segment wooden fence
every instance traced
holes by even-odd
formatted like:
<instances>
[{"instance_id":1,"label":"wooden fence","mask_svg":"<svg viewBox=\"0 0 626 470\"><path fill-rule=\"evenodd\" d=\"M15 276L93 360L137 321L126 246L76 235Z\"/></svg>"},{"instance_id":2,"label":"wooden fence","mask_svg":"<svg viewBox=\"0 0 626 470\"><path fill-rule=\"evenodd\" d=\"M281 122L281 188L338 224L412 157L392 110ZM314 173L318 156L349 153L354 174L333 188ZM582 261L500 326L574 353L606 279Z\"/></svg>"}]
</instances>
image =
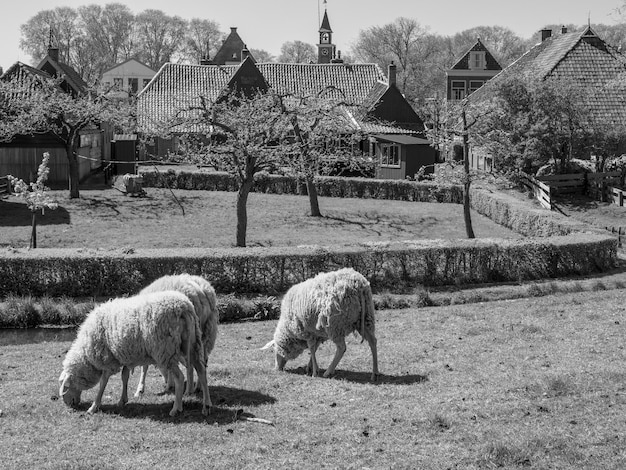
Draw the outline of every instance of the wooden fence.
<instances>
[{"instance_id":1,"label":"wooden fence","mask_svg":"<svg viewBox=\"0 0 626 470\"><path fill-rule=\"evenodd\" d=\"M607 189L607 200L621 207L625 206L626 195L626 191L615 187L609 186Z\"/></svg>"},{"instance_id":2,"label":"wooden fence","mask_svg":"<svg viewBox=\"0 0 626 470\"><path fill-rule=\"evenodd\" d=\"M521 172L520 177L522 183L532 191L535 197L542 206L550 210L555 209L554 198L564 194L587 194L594 199L613 203L624 207L626 196L626 190L618 189L622 184L622 172L617 172L554 175L544 176L536 178Z\"/></svg>"},{"instance_id":3,"label":"wooden fence","mask_svg":"<svg viewBox=\"0 0 626 470\"><path fill-rule=\"evenodd\" d=\"M10 184L7 176L3 176L1 177L0 178L0 198L7 197L10 193Z\"/></svg>"},{"instance_id":4,"label":"wooden fence","mask_svg":"<svg viewBox=\"0 0 626 470\"><path fill-rule=\"evenodd\" d=\"M544 208L550 210L554 209L554 205L552 197L552 192L550 186L534 177L523 172L519 173L520 180L531 192L532 190L534 196Z\"/></svg>"}]
</instances>

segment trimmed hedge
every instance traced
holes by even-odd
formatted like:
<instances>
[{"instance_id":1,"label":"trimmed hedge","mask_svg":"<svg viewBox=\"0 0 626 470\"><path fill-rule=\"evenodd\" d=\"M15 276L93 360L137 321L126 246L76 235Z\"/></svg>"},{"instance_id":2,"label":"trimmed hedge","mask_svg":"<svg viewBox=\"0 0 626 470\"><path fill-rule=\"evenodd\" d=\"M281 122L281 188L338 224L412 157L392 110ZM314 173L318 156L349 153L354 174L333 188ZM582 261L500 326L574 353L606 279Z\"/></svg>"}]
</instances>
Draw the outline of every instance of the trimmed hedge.
<instances>
[{"instance_id":1,"label":"trimmed hedge","mask_svg":"<svg viewBox=\"0 0 626 470\"><path fill-rule=\"evenodd\" d=\"M405 180L390 180L350 177L316 177L314 181L319 195L323 197L386 199L425 202L462 203L462 187L454 185L439 185L429 182L417 182ZM143 187L167 187L175 189L221 191L238 191L238 185L235 177L225 172L173 170L157 171L150 167L140 167L140 173L143 178ZM263 193L307 195L306 186L303 181L291 176L275 175L262 172L256 175L253 191Z\"/></svg>"},{"instance_id":2,"label":"trimmed hedge","mask_svg":"<svg viewBox=\"0 0 626 470\"><path fill-rule=\"evenodd\" d=\"M135 292L162 275L187 272L205 276L219 293L238 292L276 294L320 272L346 267L353 267L369 279L374 289L402 290L405 286L420 284L427 286L525 280L602 272L615 266L617 243L612 237L594 234L575 234L570 236L523 240L504 240L484 239L445 241L432 240L396 243L382 243L352 247L288 247L217 249L138 250L133 253L64 249L10 250L0 251L0 296L15 295L90 297L117 296Z\"/></svg>"},{"instance_id":3,"label":"trimmed hedge","mask_svg":"<svg viewBox=\"0 0 626 470\"><path fill-rule=\"evenodd\" d=\"M586 225L572 222L557 214L534 208L510 196L474 188L471 193L472 206L475 210L520 233L540 237L517 240L483 239L463 240L425 240L388 243L372 243L349 247L333 246L204 249L138 250L132 252L74 249L0 250L0 296L15 295L90 297L120 296L136 292L155 279L163 275L187 272L207 277L219 293L258 293L274 295L320 272L351 266L369 279L375 290L385 289L396 292L417 284L430 286L528 280L597 273L614 268L617 258L617 240ZM457 186L445 186L407 181L323 177L315 180L320 196L357 197L419 201L461 203L463 190ZM188 172L149 172L141 171L145 188L167 180L169 187L178 188L232 191L236 189L234 179L226 173ZM259 174L256 189L267 192L298 194L306 187L291 177Z\"/></svg>"}]
</instances>

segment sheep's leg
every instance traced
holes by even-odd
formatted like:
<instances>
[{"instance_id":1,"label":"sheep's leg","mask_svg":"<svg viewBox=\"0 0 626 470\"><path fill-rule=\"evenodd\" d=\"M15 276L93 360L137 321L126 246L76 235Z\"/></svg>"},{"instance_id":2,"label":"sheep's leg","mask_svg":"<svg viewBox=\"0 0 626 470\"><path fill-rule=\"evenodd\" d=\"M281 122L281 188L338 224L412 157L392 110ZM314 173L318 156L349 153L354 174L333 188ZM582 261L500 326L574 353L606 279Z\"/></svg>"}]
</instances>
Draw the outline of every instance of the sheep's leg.
<instances>
[{"instance_id":1,"label":"sheep's leg","mask_svg":"<svg viewBox=\"0 0 626 470\"><path fill-rule=\"evenodd\" d=\"M101 404L102 397L109 378L111 374L107 371L103 371L100 380L100 387L96 397L93 403L86 413L92 413L96 412L100 408Z\"/></svg>"},{"instance_id":2,"label":"sheep's leg","mask_svg":"<svg viewBox=\"0 0 626 470\"><path fill-rule=\"evenodd\" d=\"M312 376L315 377L318 375L319 367L316 358L316 352L318 347L320 343L317 339L313 339L307 341L310 352L310 359L309 364L307 368L307 373L311 373Z\"/></svg>"},{"instance_id":3,"label":"sheep's leg","mask_svg":"<svg viewBox=\"0 0 626 470\"><path fill-rule=\"evenodd\" d=\"M206 372L206 365L200 360L196 359L192 359L193 363L194 361L193 368L191 364L189 366L191 370L195 369L197 373L198 377L198 383L202 390L203 396L203 402L202 415L208 415L209 411L212 406L212 402L210 396L207 377Z\"/></svg>"},{"instance_id":4,"label":"sheep's leg","mask_svg":"<svg viewBox=\"0 0 626 470\"><path fill-rule=\"evenodd\" d=\"M170 412L170 416L175 416L179 412L183 412L182 403L182 398L184 390L184 377L179 368L177 364L172 364L174 365L168 368L169 376L174 380L175 388L175 398L173 407Z\"/></svg>"},{"instance_id":5,"label":"sheep's leg","mask_svg":"<svg viewBox=\"0 0 626 470\"><path fill-rule=\"evenodd\" d=\"M337 365L340 361L346 351L346 347L345 338L341 337L342 338L335 339L334 342L336 346L336 350L335 355L331 363L323 375L325 377L330 377L335 373L335 369Z\"/></svg>"},{"instance_id":6,"label":"sheep's leg","mask_svg":"<svg viewBox=\"0 0 626 470\"><path fill-rule=\"evenodd\" d=\"M130 369L128 367L124 366L121 373L122 381L122 393L117 406L122 407L128 402L128 382L130 373Z\"/></svg>"},{"instance_id":7,"label":"sheep's leg","mask_svg":"<svg viewBox=\"0 0 626 470\"><path fill-rule=\"evenodd\" d=\"M141 367L141 372L139 381L134 397L138 398L143 394L145 389L145 384L149 365L145 365Z\"/></svg>"},{"instance_id":8,"label":"sheep's leg","mask_svg":"<svg viewBox=\"0 0 626 470\"><path fill-rule=\"evenodd\" d=\"M379 374L378 366L377 349L377 340L373 333L366 329L364 333L365 334L365 338L369 344L371 351L372 355L373 367L373 371L371 377L371 381L375 382Z\"/></svg>"}]
</instances>

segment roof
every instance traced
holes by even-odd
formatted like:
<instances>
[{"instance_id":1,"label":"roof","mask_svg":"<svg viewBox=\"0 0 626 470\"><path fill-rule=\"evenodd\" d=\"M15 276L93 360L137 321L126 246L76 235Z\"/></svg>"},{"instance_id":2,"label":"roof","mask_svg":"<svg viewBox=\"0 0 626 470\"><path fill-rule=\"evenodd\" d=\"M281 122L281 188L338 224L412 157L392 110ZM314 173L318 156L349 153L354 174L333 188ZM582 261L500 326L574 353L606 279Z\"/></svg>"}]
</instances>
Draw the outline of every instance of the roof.
<instances>
[{"instance_id":1,"label":"roof","mask_svg":"<svg viewBox=\"0 0 626 470\"><path fill-rule=\"evenodd\" d=\"M494 86L513 76L526 76L535 81L553 78L595 88L595 92L588 97L585 106L595 117L607 119L608 123L626 123L626 89L605 86L626 72L626 57L604 41L589 27L580 32L564 33L550 37L537 44L509 66L503 70L483 86L468 97L469 102L488 99Z\"/></svg>"},{"instance_id":2,"label":"roof","mask_svg":"<svg viewBox=\"0 0 626 470\"><path fill-rule=\"evenodd\" d=\"M430 145L430 141L426 139L413 136L409 135L394 135L374 134L373 137L379 139L397 143L404 145Z\"/></svg>"},{"instance_id":3,"label":"roof","mask_svg":"<svg viewBox=\"0 0 626 470\"><path fill-rule=\"evenodd\" d=\"M224 65L231 62L235 62L240 63L242 60L242 50L247 47L237 32L237 27L231 27L231 31L214 57L211 61L211 64L220 65Z\"/></svg>"},{"instance_id":4,"label":"roof","mask_svg":"<svg viewBox=\"0 0 626 470\"><path fill-rule=\"evenodd\" d=\"M122 62L118 63L103 71L101 75L103 75L113 70L123 66L132 62L136 63L150 70L155 73L153 69L142 62L134 58L130 58Z\"/></svg>"},{"instance_id":5,"label":"roof","mask_svg":"<svg viewBox=\"0 0 626 470\"><path fill-rule=\"evenodd\" d=\"M457 62L453 65L452 70L469 70L470 53L474 51L481 51L485 52L486 67L485 70L497 71L503 69L491 53L482 42L479 37L476 43L466 52L461 57Z\"/></svg>"},{"instance_id":6,"label":"roof","mask_svg":"<svg viewBox=\"0 0 626 470\"><path fill-rule=\"evenodd\" d=\"M47 72L52 76L57 77L63 76L64 79L68 84L76 93L81 94L86 92L88 88L87 84L78 73L77 71L70 66L66 64L53 59L50 55L47 55L36 68Z\"/></svg>"},{"instance_id":7,"label":"roof","mask_svg":"<svg viewBox=\"0 0 626 470\"><path fill-rule=\"evenodd\" d=\"M329 22L327 11L325 10L323 19L320 27L319 32L332 32Z\"/></svg>"},{"instance_id":8,"label":"roof","mask_svg":"<svg viewBox=\"0 0 626 470\"><path fill-rule=\"evenodd\" d=\"M359 106L370 102L372 90L386 84L386 78L378 64L290 64L270 63L254 64L246 60L242 65L192 65L165 63L151 81L138 95L138 111L139 125L148 132L152 127L151 123L170 121L182 110L199 105L201 96L211 102L215 102L231 83L240 69L246 67L256 67L269 86L278 93L306 96L321 96ZM198 132L198 129L188 129L189 132Z\"/></svg>"}]
</instances>

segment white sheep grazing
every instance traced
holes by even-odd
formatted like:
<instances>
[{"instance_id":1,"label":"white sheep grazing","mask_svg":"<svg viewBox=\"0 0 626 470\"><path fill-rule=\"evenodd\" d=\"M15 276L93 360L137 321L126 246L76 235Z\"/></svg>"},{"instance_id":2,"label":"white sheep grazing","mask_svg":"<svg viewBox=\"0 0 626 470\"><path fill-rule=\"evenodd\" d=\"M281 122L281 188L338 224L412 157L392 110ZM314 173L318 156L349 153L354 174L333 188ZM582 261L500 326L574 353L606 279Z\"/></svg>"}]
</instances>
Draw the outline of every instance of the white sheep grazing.
<instances>
[{"instance_id":1,"label":"white sheep grazing","mask_svg":"<svg viewBox=\"0 0 626 470\"><path fill-rule=\"evenodd\" d=\"M218 315L216 294L209 281L200 276L185 274L178 275L166 275L156 280L142 290L140 294L170 290L178 291L186 295L193 304L199 323L204 347L205 359L209 356L215 344L218 328ZM148 366L142 368L138 386L134 396L138 397L144 392ZM167 382L167 387L171 389L174 385L171 377L168 377L165 371L161 371ZM194 389L192 380L187 381L187 393L192 393ZM197 388L201 384L195 384ZM188 375L192 378L194 374Z\"/></svg>"},{"instance_id":2,"label":"white sheep grazing","mask_svg":"<svg viewBox=\"0 0 626 470\"><path fill-rule=\"evenodd\" d=\"M321 274L291 287L282 300L280 317L272 340L261 349L274 347L276 370L283 370L287 361L296 358L308 347L311 355L308 370L314 377L319 373L315 354L319 345L328 338L336 344L336 352L334 358L325 372L324 377L331 376L346 350L345 337L355 331L359 331L362 338L368 341L372 353L373 369L371 380L375 381L378 374L377 351L377 341L375 335L375 314L370 284L361 274L350 268L345 268L340 270Z\"/></svg>"},{"instance_id":3,"label":"white sheep grazing","mask_svg":"<svg viewBox=\"0 0 626 470\"><path fill-rule=\"evenodd\" d=\"M123 406L127 401L127 387L130 369L148 364L154 364L172 375L175 383L175 403L169 415L173 416L182 409L184 378L178 366L183 357L196 369L203 392L203 414L208 414L208 407L212 406L206 376L204 352L199 328L193 305L183 293L172 291L167 291L111 300L98 306L90 312L78 331L77 335L63 362L63 370L59 377L60 387L59 393L67 405L75 407L80 403L81 392L94 387L99 381L100 387L95 400L87 412L92 413L99 409L104 391L110 376L122 369L122 395L118 405Z\"/></svg>"}]
</instances>

